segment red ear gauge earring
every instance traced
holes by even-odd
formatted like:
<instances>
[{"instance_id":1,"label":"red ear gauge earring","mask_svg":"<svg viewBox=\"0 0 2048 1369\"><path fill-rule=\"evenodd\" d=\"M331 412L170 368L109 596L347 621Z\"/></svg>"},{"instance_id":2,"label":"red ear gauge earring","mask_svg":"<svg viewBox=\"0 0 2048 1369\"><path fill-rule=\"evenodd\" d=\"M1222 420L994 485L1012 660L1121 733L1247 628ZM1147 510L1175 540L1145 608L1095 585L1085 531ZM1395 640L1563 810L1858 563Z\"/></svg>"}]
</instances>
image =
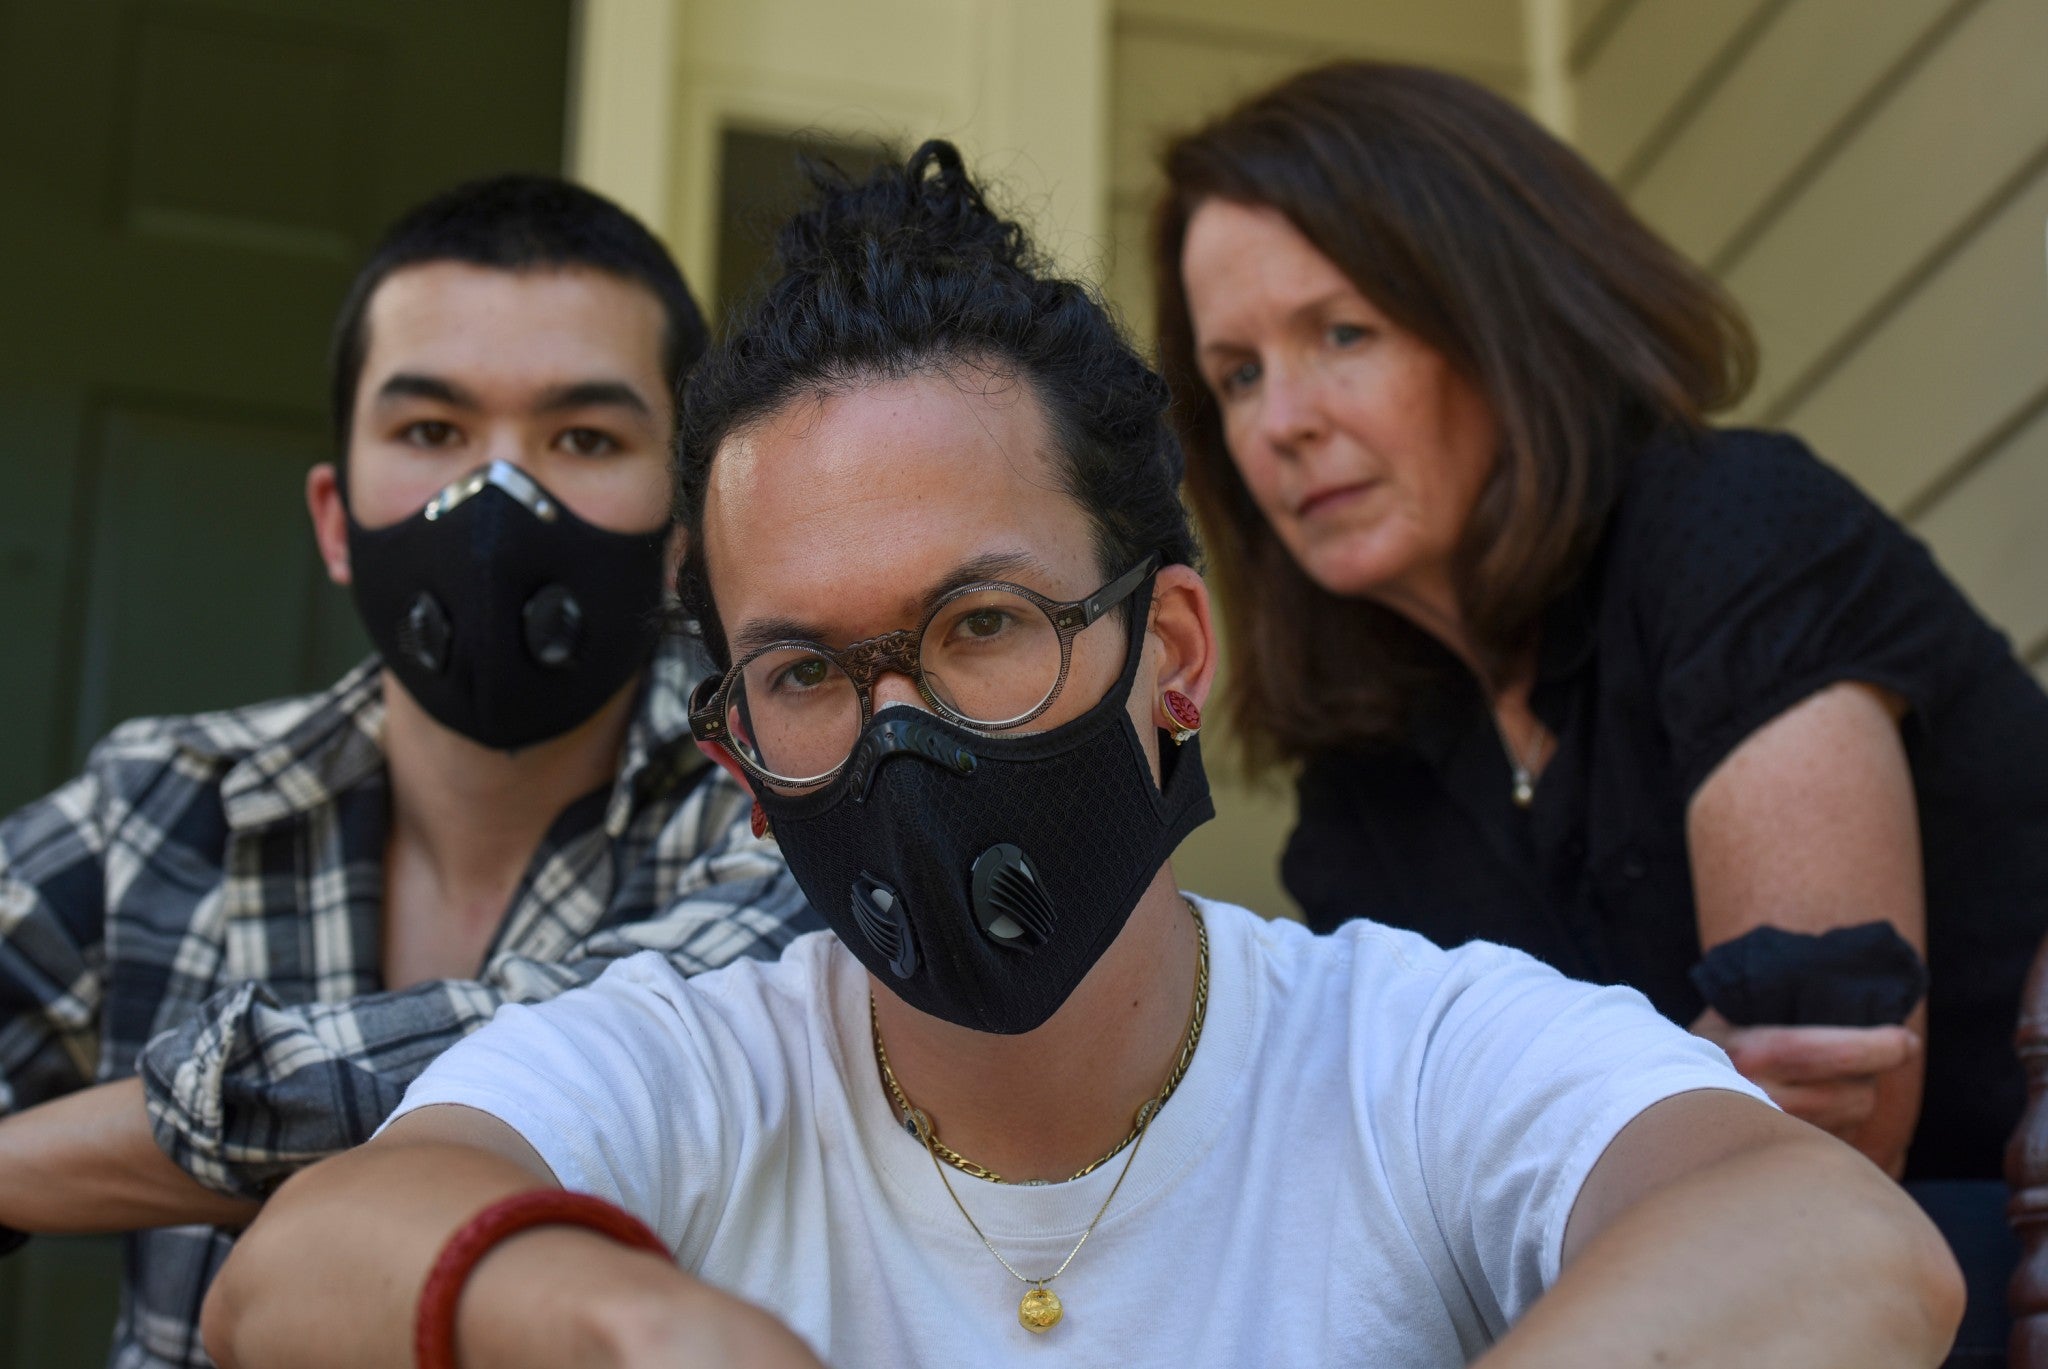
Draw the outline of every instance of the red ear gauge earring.
<instances>
[{"instance_id":1,"label":"red ear gauge earring","mask_svg":"<svg viewBox=\"0 0 2048 1369\"><path fill-rule=\"evenodd\" d=\"M1176 744L1183 744L1198 733L1201 726L1201 713L1194 701L1182 692L1169 688L1162 692L1162 709L1170 724L1169 731Z\"/></svg>"},{"instance_id":2,"label":"red ear gauge earring","mask_svg":"<svg viewBox=\"0 0 2048 1369\"><path fill-rule=\"evenodd\" d=\"M751 829L754 837L760 839L771 836L772 832L767 814L758 800L753 803L750 818Z\"/></svg>"}]
</instances>

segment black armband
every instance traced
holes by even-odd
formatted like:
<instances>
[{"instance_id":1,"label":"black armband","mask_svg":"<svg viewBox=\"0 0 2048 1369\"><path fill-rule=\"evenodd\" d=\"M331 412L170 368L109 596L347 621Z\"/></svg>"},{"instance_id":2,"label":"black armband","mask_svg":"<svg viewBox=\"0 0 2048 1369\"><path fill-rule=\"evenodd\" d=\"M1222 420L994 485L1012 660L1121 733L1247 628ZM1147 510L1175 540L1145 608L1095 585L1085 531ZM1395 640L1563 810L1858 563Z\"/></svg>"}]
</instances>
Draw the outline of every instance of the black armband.
<instances>
[{"instance_id":1,"label":"black armband","mask_svg":"<svg viewBox=\"0 0 2048 1369\"><path fill-rule=\"evenodd\" d=\"M1763 926L1712 949L1691 971L1691 979L1707 1003L1735 1025L1830 1025L1863 1027L1903 1023L1926 994L1929 983L1928 969L1918 952L1887 922L1875 921L1816 934L1795 933L1771 926Z\"/></svg>"}]
</instances>

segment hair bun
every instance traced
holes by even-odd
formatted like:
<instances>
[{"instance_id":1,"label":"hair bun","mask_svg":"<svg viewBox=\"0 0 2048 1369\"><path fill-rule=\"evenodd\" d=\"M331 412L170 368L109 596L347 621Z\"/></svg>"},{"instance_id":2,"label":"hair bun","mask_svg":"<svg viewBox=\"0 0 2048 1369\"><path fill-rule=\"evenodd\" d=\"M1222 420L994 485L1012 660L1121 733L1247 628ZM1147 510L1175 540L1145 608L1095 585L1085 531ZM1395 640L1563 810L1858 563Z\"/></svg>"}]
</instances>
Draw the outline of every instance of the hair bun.
<instances>
[{"instance_id":1,"label":"hair bun","mask_svg":"<svg viewBox=\"0 0 2048 1369\"><path fill-rule=\"evenodd\" d=\"M1093 290L1046 267L1020 226L991 209L953 143L932 139L901 163L878 168L857 183L829 164L808 167L817 197L782 229L776 248L782 273L737 314L689 382L678 430L676 496L690 531L677 586L687 612L697 616L713 659L730 664L703 554L702 515L712 463L726 436L802 397L845 392L874 380L966 370L991 379L1022 381L1041 409L1059 480L1095 526L1096 558L1107 580L1152 551L1175 563L1193 563L1198 551L1178 496L1179 447L1164 424L1165 386L1127 342Z\"/></svg>"},{"instance_id":2,"label":"hair bun","mask_svg":"<svg viewBox=\"0 0 2048 1369\"><path fill-rule=\"evenodd\" d=\"M872 270L877 249L906 262L926 261L944 270L957 270L963 260L978 257L998 266L1031 272L1038 264L1021 225L994 212L968 173L959 149L946 139L924 141L902 165L883 167L858 183L830 162L806 160L805 169L818 198L784 225L775 243L778 262L785 272L833 274L846 267L849 246L864 242L868 250L854 254Z\"/></svg>"}]
</instances>

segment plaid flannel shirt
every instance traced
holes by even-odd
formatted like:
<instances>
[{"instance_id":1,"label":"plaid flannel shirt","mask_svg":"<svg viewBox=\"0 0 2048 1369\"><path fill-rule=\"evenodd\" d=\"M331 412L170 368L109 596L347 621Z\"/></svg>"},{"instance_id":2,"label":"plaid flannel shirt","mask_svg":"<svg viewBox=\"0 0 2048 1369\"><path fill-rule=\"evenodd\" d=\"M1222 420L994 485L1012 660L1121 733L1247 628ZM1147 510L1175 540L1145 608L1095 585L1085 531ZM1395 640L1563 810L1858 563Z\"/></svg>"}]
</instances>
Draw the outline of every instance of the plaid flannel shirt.
<instances>
[{"instance_id":1,"label":"plaid flannel shirt","mask_svg":"<svg viewBox=\"0 0 2048 1369\"><path fill-rule=\"evenodd\" d=\"M0 1116L83 1086L141 1073L158 1143L200 1182L226 1193L260 1197L297 1168L368 1139L435 1055L486 1021L501 1003L541 1000L592 980L615 959L653 947L691 973L747 956L771 956L817 921L773 847L751 837L746 795L693 748L684 703L698 672L685 645L664 646L643 692L615 785L568 805L540 843L476 980L434 981L390 992L380 982L380 927L389 796L382 750L382 680L373 660L318 695L212 714L126 723L96 747L82 776L0 823ZM232 1241L209 1226L132 1234L112 1361L117 1366L206 1365L196 1326L202 1297Z\"/></svg>"}]
</instances>

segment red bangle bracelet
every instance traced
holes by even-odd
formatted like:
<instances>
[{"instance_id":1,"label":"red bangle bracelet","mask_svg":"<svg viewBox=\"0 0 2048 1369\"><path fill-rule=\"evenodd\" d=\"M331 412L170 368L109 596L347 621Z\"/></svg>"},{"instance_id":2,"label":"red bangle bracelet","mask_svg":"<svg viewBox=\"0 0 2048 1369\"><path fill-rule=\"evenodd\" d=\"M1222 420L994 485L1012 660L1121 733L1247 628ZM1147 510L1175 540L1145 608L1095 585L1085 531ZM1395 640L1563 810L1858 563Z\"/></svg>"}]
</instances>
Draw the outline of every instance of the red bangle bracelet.
<instances>
[{"instance_id":1,"label":"red bangle bracelet","mask_svg":"<svg viewBox=\"0 0 2048 1369\"><path fill-rule=\"evenodd\" d=\"M673 1254L646 1225L622 1209L595 1196L558 1190L536 1190L510 1196L486 1207L457 1230L443 1246L422 1290L415 1327L415 1354L419 1369L456 1369L455 1338L456 1311L461 1292L477 1263L497 1244L522 1231L542 1225L572 1225L590 1229L626 1245L671 1259Z\"/></svg>"}]
</instances>

